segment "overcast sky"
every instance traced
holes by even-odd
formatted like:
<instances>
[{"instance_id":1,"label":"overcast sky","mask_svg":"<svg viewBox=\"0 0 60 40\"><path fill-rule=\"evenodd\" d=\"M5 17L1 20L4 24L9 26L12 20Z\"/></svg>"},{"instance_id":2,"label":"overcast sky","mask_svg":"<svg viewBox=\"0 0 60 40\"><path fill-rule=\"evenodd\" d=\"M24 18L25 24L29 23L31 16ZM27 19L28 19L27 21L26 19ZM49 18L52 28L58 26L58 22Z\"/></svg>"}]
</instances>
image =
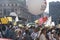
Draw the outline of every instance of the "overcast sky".
<instances>
[{"instance_id":1,"label":"overcast sky","mask_svg":"<svg viewBox=\"0 0 60 40\"><path fill-rule=\"evenodd\" d=\"M49 2L56 1L60 1L60 0L46 0Z\"/></svg>"}]
</instances>

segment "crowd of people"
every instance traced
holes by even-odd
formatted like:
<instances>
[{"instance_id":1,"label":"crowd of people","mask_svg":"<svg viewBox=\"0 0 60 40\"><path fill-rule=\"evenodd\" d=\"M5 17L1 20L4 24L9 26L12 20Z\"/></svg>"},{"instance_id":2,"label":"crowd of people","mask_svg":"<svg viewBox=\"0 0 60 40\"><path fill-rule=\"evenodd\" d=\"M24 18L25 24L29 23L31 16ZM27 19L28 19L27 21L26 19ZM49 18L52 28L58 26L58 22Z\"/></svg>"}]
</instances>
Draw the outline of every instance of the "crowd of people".
<instances>
[{"instance_id":1,"label":"crowd of people","mask_svg":"<svg viewBox=\"0 0 60 40\"><path fill-rule=\"evenodd\" d=\"M16 25L14 26L11 24L8 25L0 25L0 38L8 38L14 40L60 40L60 28L56 28L55 26L51 28L49 27L47 27L43 26L45 27L40 26L34 27L36 26L27 27L25 24L24 27L20 27Z\"/></svg>"}]
</instances>

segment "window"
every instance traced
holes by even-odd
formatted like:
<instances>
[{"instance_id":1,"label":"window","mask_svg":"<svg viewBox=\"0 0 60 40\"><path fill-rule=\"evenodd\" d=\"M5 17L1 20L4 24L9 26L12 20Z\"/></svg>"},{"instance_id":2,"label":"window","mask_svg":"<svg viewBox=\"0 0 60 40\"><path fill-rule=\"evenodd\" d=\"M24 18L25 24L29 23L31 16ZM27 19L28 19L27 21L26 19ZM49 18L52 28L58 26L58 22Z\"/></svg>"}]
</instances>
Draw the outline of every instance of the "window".
<instances>
[{"instance_id":1,"label":"window","mask_svg":"<svg viewBox=\"0 0 60 40\"><path fill-rule=\"evenodd\" d=\"M13 3L12 6L14 6Z\"/></svg>"},{"instance_id":2,"label":"window","mask_svg":"<svg viewBox=\"0 0 60 40\"><path fill-rule=\"evenodd\" d=\"M19 6L19 4L16 5Z\"/></svg>"},{"instance_id":3,"label":"window","mask_svg":"<svg viewBox=\"0 0 60 40\"><path fill-rule=\"evenodd\" d=\"M0 16L2 16L2 9L0 9Z\"/></svg>"},{"instance_id":4,"label":"window","mask_svg":"<svg viewBox=\"0 0 60 40\"><path fill-rule=\"evenodd\" d=\"M8 6L8 4L5 5Z\"/></svg>"},{"instance_id":5,"label":"window","mask_svg":"<svg viewBox=\"0 0 60 40\"><path fill-rule=\"evenodd\" d=\"M15 3L12 5L15 6Z\"/></svg>"},{"instance_id":6,"label":"window","mask_svg":"<svg viewBox=\"0 0 60 40\"><path fill-rule=\"evenodd\" d=\"M7 16L6 15L6 9L3 10L3 15Z\"/></svg>"},{"instance_id":7,"label":"window","mask_svg":"<svg viewBox=\"0 0 60 40\"><path fill-rule=\"evenodd\" d=\"M5 4L2 4L2 6L5 6Z\"/></svg>"},{"instance_id":8,"label":"window","mask_svg":"<svg viewBox=\"0 0 60 40\"><path fill-rule=\"evenodd\" d=\"M12 4L9 4L9 6L12 6Z\"/></svg>"}]
</instances>

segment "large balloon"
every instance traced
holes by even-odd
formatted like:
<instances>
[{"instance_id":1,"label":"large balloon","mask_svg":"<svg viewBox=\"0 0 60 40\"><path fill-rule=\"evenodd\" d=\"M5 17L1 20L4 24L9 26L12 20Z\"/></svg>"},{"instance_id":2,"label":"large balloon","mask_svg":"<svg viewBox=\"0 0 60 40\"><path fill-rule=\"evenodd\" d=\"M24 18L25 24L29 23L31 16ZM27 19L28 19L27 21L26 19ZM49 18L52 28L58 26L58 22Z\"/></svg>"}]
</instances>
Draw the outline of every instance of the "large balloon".
<instances>
[{"instance_id":1,"label":"large balloon","mask_svg":"<svg viewBox=\"0 0 60 40\"><path fill-rule=\"evenodd\" d=\"M26 4L28 8L29 12L35 15L37 15L43 13L46 7L46 0L27 0Z\"/></svg>"}]
</instances>

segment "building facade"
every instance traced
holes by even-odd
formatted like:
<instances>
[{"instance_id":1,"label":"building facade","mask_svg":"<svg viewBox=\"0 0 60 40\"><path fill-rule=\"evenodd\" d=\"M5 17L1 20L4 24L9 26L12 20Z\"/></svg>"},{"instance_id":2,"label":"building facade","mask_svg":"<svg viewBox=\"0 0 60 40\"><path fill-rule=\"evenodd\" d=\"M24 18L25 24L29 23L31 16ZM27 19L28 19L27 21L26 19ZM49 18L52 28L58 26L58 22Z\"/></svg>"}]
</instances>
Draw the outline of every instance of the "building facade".
<instances>
[{"instance_id":1,"label":"building facade","mask_svg":"<svg viewBox=\"0 0 60 40\"><path fill-rule=\"evenodd\" d=\"M49 15L52 16L52 21L53 21L57 24L59 24L60 22L60 2L50 2L49 5Z\"/></svg>"},{"instance_id":2,"label":"building facade","mask_svg":"<svg viewBox=\"0 0 60 40\"><path fill-rule=\"evenodd\" d=\"M25 0L24 1L20 0L1 0L0 5L0 14L3 14L0 16L5 16L9 15L10 12L17 12L15 13L20 14L20 11L21 9L26 7L26 3ZM26 10L25 8L24 10Z\"/></svg>"},{"instance_id":3,"label":"building facade","mask_svg":"<svg viewBox=\"0 0 60 40\"><path fill-rule=\"evenodd\" d=\"M26 5L26 0L0 0L0 17L5 16L9 16L11 12L16 12L18 16L24 18L28 20L28 22L33 21L34 21L33 17L34 15L33 16L30 12L29 13L27 8Z\"/></svg>"}]
</instances>

